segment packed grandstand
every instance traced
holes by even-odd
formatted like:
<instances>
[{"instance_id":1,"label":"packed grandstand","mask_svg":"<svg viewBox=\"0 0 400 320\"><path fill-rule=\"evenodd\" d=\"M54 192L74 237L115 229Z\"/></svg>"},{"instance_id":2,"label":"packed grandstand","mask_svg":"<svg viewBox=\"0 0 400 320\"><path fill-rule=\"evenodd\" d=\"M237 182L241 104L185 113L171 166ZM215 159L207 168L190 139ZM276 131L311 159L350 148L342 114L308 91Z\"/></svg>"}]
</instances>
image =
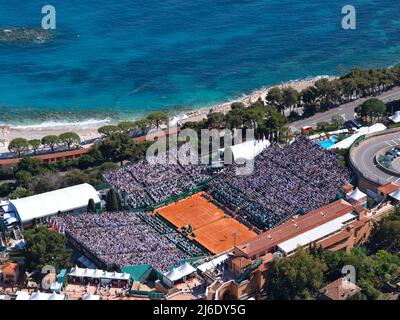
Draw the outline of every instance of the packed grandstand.
<instances>
[{"instance_id":1,"label":"packed grandstand","mask_svg":"<svg viewBox=\"0 0 400 320\"><path fill-rule=\"evenodd\" d=\"M109 269L113 269L131 265L151 264L155 269L165 272L169 266L178 265L180 261L197 256L205 256L206 252L162 221L145 214L133 214L129 212L100 213L102 214L66 215L53 216L49 221L49 225L64 233L71 240L78 243L87 250L95 257L97 261L101 261L103 266Z\"/></svg>"},{"instance_id":2,"label":"packed grandstand","mask_svg":"<svg viewBox=\"0 0 400 320\"><path fill-rule=\"evenodd\" d=\"M253 171L250 175L236 175L234 166L229 167L222 173L218 175L210 182L208 191L213 197L241 215L243 219L263 229L269 229L283 222L293 215L309 212L338 198L341 188L351 177L350 171L340 167L338 156L332 152L324 150L323 148L307 139L300 137L288 147L283 148L275 144L268 148L256 158Z\"/></svg>"},{"instance_id":3,"label":"packed grandstand","mask_svg":"<svg viewBox=\"0 0 400 320\"><path fill-rule=\"evenodd\" d=\"M212 175L205 165L184 165L179 161L175 164L160 164L160 160L165 161L167 156L163 154L156 159L144 160L115 171L106 173L104 177L108 184L123 194L127 195L130 206L134 208L157 204L191 191L201 183L207 182L206 189L211 195L225 206L239 214L245 224L249 223L261 229L269 229L279 224L295 214L308 212L337 199L341 188L351 177L350 172L340 167L337 155L324 149L306 138L300 137L286 148L273 144L265 150L255 159L253 172L249 175L236 175L236 164L227 166L223 172ZM196 154L190 148L188 143L179 149L192 155ZM169 152L171 156L176 158L177 150Z\"/></svg>"},{"instance_id":4,"label":"packed grandstand","mask_svg":"<svg viewBox=\"0 0 400 320\"><path fill-rule=\"evenodd\" d=\"M168 152L168 157L165 153L152 158L140 161L134 164L126 166L121 169L104 174L104 180L111 186L122 194L126 194L129 205L134 208L147 206L156 204L190 191L198 185L208 180L211 176L207 166L201 165L193 165L198 160L193 158L198 153L189 144L185 144L177 151L176 149ZM183 158L182 154L186 155Z\"/></svg>"}]
</instances>

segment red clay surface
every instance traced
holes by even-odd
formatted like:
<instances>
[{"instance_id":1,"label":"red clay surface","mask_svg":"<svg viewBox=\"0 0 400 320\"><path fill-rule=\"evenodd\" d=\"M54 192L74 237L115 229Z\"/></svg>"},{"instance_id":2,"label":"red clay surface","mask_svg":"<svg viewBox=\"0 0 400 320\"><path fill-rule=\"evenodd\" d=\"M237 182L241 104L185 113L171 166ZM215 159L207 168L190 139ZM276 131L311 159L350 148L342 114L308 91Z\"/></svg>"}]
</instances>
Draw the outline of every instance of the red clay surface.
<instances>
[{"instance_id":1,"label":"red clay surface","mask_svg":"<svg viewBox=\"0 0 400 320\"><path fill-rule=\"evenodd\" d=\"M180 230L182 226L186 227L190 224L196 237L193 239L196 241L214 254L218 254L226 251L234 247L235 242L237 244L255 237L256 233L251 230L234 219L228 216L219 208L203 197L204 192L201 192L171 205L158 209L157 213Z\"/></svg>"}]
</instances>

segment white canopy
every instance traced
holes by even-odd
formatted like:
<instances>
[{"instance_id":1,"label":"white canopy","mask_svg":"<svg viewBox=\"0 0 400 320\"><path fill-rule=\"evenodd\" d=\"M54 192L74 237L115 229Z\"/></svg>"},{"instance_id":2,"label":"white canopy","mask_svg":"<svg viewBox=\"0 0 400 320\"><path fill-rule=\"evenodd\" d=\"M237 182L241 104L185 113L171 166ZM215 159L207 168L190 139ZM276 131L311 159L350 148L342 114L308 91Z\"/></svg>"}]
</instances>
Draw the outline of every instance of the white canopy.
<instances>
[{"instance_id":1,"label":"white canopy","mask_svg":"<svg viewBox=\"0 0 400 320\"><path fill-rule=\"evenodd\" d=\"M226 148L224 149L220 149L221 153L222 152L228 151L225 149L230 149L232 153L234 161L235 160L240 159L251 160L261 153L264 149L268 148L271 144L268 140L264 139L258 141L254 139L254 140L247 141L243 143L234 145Z\"/></svg>"},{"instance_id":2,"label":"white canopy","mask_svg":"<svg viewBox=\"0 0 400 320\"><path fill-rule=\"evenodd\" d=\"M30 295L28 293L24 293L18 294L17 292L17 300L35 300L39 301L50 300L65 300L65 295L58 294L54 292L50 294L51 293L46 293L40 292L39 290Z\"/></svg>"},{"instance_id":3,"label":"white canopy","mask_svg":"<svg viewBox=\"0 0 400 320\"><path fill-rule=\"evenodd\" d=\"M300 246L303 247L309 244L322 239L327 236L341 230L344 224L356 218L358 216L352 212L344 215L329 222L315 228L305 232L297 236L279 244L278 247L280 250L286 254L289 254L295 250Z\"/></svg>"},{"instance_id":4,"label":"white canopy","mask_svg":"<svg viewBox=\"0 0 400 320\"><path fill-rule=\"evenodd\" d=\"M223 263L228 259L228 255L226 254L224 254L212 260L201 265L197 267L200 271L204 272L208 270L212 269Z\"/></svg>"},{"instance_id":5,"label":"white canopy","mask_svg":"<svg viewBox=\"0 0 400 320\"><path fill-rule=\"evenodd\" d=\"M101 202L99 196L96 190L89 184L85 183L85 184L78 185L45 193L15 200L10 200L10 204L18 215L19 219L23 223L31 221L36 218L41 218L56 214L59 212L65 212L86 207L90 199L93 199L96 204Z\"/></svg>"},{"instance_id":6,"label":"white canopy","mask_svg":"<svg viewBox=\"0 0 400 320\"><path fill-rule=\"evenodd\" d=\"M400 201L400 189L399 189L394 192L390 194L391 197L399 201Z\"/></svg>"},{"instance_id":7,"label":"white canopy","mask_svg":"<svg viewBox=\"0 0 400 320\"><path fill-rule=\"evenodd\" d=\"M121 280L128 280L130 279L130 275L126 273L108 272L103 270L97 269L92 269L80 268L77 266L73 267L68 275L70 276L77 277L93 278L100 279Z\"/></svg>"},{"instance_id":8,"label":"white canopy","mask_svg":"<svg viewBox=\"0 0 400 320\"><path fill-rule=\"evenodd\" d=\"M92 300L92 301L96 300L100 300L100 296L98 295L94 295L90 293L86 294L85 294L82 299L83 300Z\"/></svg>"},{"instance_id":9,"label":"white canopy","mask_svg":"<svg viewBox=\"0 0 400 320\"><path fill-rule=\"evenodd\" d=\"M380 123L378 123L368 127L363 127L357 130L355 134L347 138L328 148L329 149L346 149L350 148L357 139L362 136L368 134L370 134L386 130L387 128L386 126Z\"/></svg>"},{"instance_id":10,"label":"white canopy","mask_svg":"<svg viewBox=\"0 0 400 320\"><path fill-rule=\"evenodd\" d=\"M181 266L177 268L172 269L172 270L164 274L164 276L168 279L173 282L181 279L195 272L197 270L189 264L187 263L186 263Z\"/></svg>"},{"instance_id":11,"label":"white canopy","mask_svg":"<svg viewBox=\"0 0 400 320\"><path fill-rule=\"evenodd\" d=\"M395 123L399 123L400 121L400 111L396 111L398 112L394 112L396 113L388 118Z\"/></svg>"},{"instance_id":12,"label":"white canopy","mask_svg":"<svg viewBox=\"0 0 400 320\"><path fill-rule=\"evenodd\" d=\"M21 301L25 301L29 300L31 295L27 292L23 291L17 291L16 294L16 300Z\"/></svg>"},{"instance_id":13,"label":"white canopy","mask_svg":"<svg viewBox=\"0 0 400 320\"><path fill-rule=\"evenodd\" d=\"M357 187L356 189L349 193L347 195L348 198L352 199L357 201L367 197L367 195L359 190Z\"/></svg>"}]
</instances>

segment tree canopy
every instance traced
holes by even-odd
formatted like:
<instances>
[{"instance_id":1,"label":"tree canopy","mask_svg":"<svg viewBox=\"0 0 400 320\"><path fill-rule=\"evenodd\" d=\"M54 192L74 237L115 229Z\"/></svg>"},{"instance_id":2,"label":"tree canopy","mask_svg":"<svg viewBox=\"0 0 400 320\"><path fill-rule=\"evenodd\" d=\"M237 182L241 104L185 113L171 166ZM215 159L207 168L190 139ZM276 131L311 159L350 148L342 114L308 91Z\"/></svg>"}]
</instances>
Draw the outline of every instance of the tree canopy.
<instances>
[{"instance_id":1,"label":"tree canopy","mask_svg":"<svg viewBox=\"0 0 400 320\"><path fill-rule=\"evenodd\" d=\"M41 139L43 145L47 146L54 152L55 147L60 143L60 140L58 136L54 135L48 135L44 137L43 136L42 141Z\"/></svg>"},{"instance_id":2,"label":"tree canopy","mask_svg":"<svg viewBox=\"0 0 400 320\"><path fill-rule=\"evenodd\" d=\"M78 134L74 132L65 132L67 133L60 134L59 137L60 142L64 144L68 149L69 150L71 150L71 146L74 145L79 145L80 141L80 138Z\"/></svg>"},{"instance_id":3,"label":"tree canopy","mask_svg":"<svg viewBox=\"0 0 400 320\"><path fill-rule=\"evenodd\" d=\"M164 112L159 111L155 111L148 114L147 119L151 125L152 125L158 129L163 125L166 124L168 124L169 120L169 119L168 115Z\"/></svg>"},{"instance_id":4,"label":"tree canopy","mask_svg":"<svg viewBox=\"0 0 400 320\"><path fill-rule=\"evenodd\" d=\"M49 265L53 266L56 270L60 270L62 268L68 268L72 267L72 250L66 247L67 242L66 238L58 233L43 226L39 226L25 231L24 236L26 244L25 251L26 262L28 270L33 271L40 271L44 266Z\"/></svg>"},{"instance_id":5,"label":"tree canopy","mask_svg":"<svg viewBox=\"0 0 400 320\"><path fill-rule=\"evenodd\" d=\"M29 147L29 144L27 140L23 138L14 138L9 144L8 148L10 152L15 153L19 156L17 157L21 157L22 152L24 152L28 151Z\"/></svg>"},{"instance_id":6,"label":"tree canopy","mask_svg":"<svg viewBox=\"0 0 400 320\"><path fill-rule=\"evenodd\" d=\"M321 259L310 254L309 251L300 248L294 255L286 258L275 259L272 264L267 274L267 282L266 286L267 294L270 299L281 300L308 299L318 291L322 286L324 273L327 269L325 262Z\"/></svg>"}]
</instances>

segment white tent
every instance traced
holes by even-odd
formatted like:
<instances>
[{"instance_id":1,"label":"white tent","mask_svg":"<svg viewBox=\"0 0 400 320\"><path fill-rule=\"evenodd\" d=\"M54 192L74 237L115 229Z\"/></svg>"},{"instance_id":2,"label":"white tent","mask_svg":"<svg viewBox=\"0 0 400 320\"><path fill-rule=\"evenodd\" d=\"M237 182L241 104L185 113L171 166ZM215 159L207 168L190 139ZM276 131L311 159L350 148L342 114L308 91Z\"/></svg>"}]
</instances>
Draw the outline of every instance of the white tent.
<instances>
[{"instance_id":1,"label":"white tent","mask_svg":"<svg viewBox=\"0 0 400 320\"><path fill-rule=\"evenodd\" d=\"M367 197L367 195L359 190L357 187L356 189L349 193L347 193L347 197L350 199L356 200L357 201Z\"/></svg>"},{"instance_id":2,"label":"white tent","mask_svg":"<svg viewBox=\"0 0 400 320\"><path fill-rule=\"evenodd\" d=\"M391 197L399 201L400 201L400 189L399 189L394 192L390 194Z\"/></svg>"},{"instance_id":3,"label":"white tent","mask_svg":"<svg viewBox=\"0 0 400 320\"><path fill-rule=\"evenodd\" d=\"M29 300L31 295L27 292L23 291L17 291L16 294L16 300L19 301L25 301Z\"/></svg>"},{"instance_id":4,"label":"white tent","mask_svg":"<svg viewBox=\"0 0 400 320\"><path fill-rule=\"evenodd\" d=\"M68 275L74 277L90 278L95 279L99 279L120 280L126 280L126 281L130 280L130 275L126 273L108 272L103 270L97 269L92 269L80 268L77 266L73 267Z\"/></svg>"},{"instance_id":5,"label":"white tent","mask_svg":"<svg viewBox=\"0 0 400 320\"><path fill-rule=\"evenodd\" d=\"M96 205L101 202L97 191L89 184L85 183L85 184L78 185L45 193L15 200L10 200L10 205L17 214L21 223L29 222L36 218L41 218L56 214L59 212L66 212L81 209L86 209L90 199L93 199Z\"/></svg>"},{"instance_id":6,"label":"white tent","mask_svg":"<svg viewBox=\"0 0 400 320\"><path fill-rule=\"evenodd\" d=\"M54 292L50 294L51 293L43 293L38 290L31 295L30 295L29 299L20 299L23 300L34 300L38 301L51 300L55 301L57 300L62 301L60 300L65 300L65 295L58 294ZM24 295L20 297L23 298L27 298L27 295ZM18 299L18 294L17 297Z\"/></svg>"},{"instance_id":7,"label":"white tent","mask_svg":"<svg viewBox=\"0 0 400 320\"><path fill-rule=\"evenodd\" d=\"M165 277L169 279L169 280L173 282L178 280L182 278L182 277L179 271L175 268L170 271L164 274Z\"/></svg>"},{"instance_id":8,"label":"white tent","mask_svg":"<svg viewBox=\"0 0 400 320\"><path fill-rule=\"evenodd\" d=\"M389 117L390 120L395 123L399 123L400 121L400 111L396 111L398 112L395 112L395 114Z\"/></svg>"},{"instance_id":9,"label":"white tent","mask_svg":"<svg viewBox=\"0 0 400 320\"><path fill-rule=\"evenodd\" d=\"M96 300L100 300L100 296L98 295L94 295L90 293L86 294L85 294L82 299L83 300L92 300L92 301Z\"/></svg>"},{"instance_id":10,"label":"white tent","mask_svg":"<svg viewBox=\"0 0 400 320\"><path fill-rule=\"evenodd\" d=\"M383 131L387 129L387 127L381 123L377 123L369 127L363 127L357 130L355 134L343 140L328 148L329 149L346 149L350 148L357 139L362 136L365 135Z\"/></svg>"},{"instance_id":11,"label":"white tent","mask_svg":"<svg viewBox=\"0 0 400 320\"><path fill-rule=\"evenodd\" d=\"M201 265L197 267L201 272L205 272L206 271L214 268L225 262L228 258L228 254L224 254L212 260Z\"/></svg>"},{"instance_id":12,"label":"white tent","mask_svg":"<svg viewBox=\"0 0 400 320\"><path fill-rule=\"evenodd\" d=\"M195 272L197 270L189 264L187 263L184 264L177 268L175 268L168 272L163 275L169 280L173 282L181 279Z\"/></svg>"},{"instance_id":13,"label":"white tent","mask_svg":"<svg viewBox=\"0 0 400 320\"><path fill-rule=\"evenodd\" d=\"M285 254L289 254L295 250L299 247L303 247L309 244L320 240L327 236L332 234L341 230L345 224L357 218L357 215L352 212L346 214L320 226L316 227L297 236L288 240L278 244L278 248Z\"/></svg>"},{"instance_id":14,"label":"white tent","mask_svg":"<svg viewBox=\"0 0 400 320\"><path fill-rule=\"evenodd\" d=\"M233 160L243 159L247 160L251 160L261 153L264 149L268 148L271 144L268 140L264 139L258 141L254 139L254 140L247 141L243 143L234 145L229 147L218 150L222 153L231 151L233 156Z\"/></svg>"}]
</instances>

